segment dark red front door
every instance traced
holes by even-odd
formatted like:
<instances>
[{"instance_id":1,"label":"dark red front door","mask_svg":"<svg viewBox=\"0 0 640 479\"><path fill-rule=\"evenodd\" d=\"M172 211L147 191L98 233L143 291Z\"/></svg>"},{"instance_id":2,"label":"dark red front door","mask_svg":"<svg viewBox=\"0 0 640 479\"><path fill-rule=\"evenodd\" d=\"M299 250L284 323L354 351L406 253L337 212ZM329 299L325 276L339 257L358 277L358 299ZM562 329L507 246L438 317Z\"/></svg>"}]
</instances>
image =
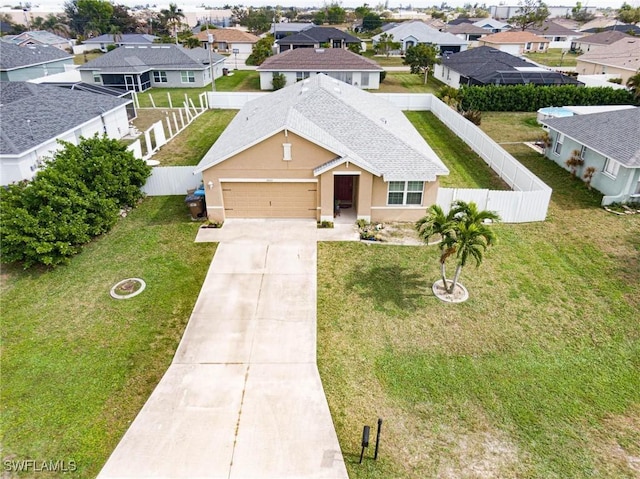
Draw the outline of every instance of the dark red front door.
<instances>
[{"instance_id":1,"label":"dark red front door","mask_svg":"<svg viewBox=\"0 0 640 479\"><path fill-rule=\"evenodd\" d=\"M351 205L353 198L353 176L347 176L335 175L334 178L334 198L342 205Z\"/></svg>"}]
</instances>

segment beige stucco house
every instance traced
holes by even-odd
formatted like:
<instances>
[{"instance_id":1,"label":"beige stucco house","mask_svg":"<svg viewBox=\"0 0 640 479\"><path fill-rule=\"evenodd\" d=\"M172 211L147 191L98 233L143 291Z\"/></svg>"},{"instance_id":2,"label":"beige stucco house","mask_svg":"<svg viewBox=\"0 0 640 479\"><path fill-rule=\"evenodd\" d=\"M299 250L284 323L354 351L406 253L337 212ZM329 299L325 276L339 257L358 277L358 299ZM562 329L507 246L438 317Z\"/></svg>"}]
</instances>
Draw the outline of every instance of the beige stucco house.
<instances>
[{"instance_id":1,"label":"beige stucco house","mask_svg":"<svg viewBox=\"0 0 640 479\"><path fill-rule=\"evenodd\" d=\"M604 74L615 75L621 79L623 84L640 69L640 39L630 36L623 38L609 45L584 54L578 57L577 62L576 71L582 75L591 75Z\"/></svg>"},{"instance_id":2,"label":"beige stucco house","mask_svg":"<svg viewBox=\"0 0 640 479\"><path fill-rule=\"evenodd\" d=\"M373 221L405 220L413 221L423 216L426 208L436 201L439 176L448 174L447 168L399 109L382 98L324 75L320 74L249 102L243 107L193 172L201 175L205 186L207 214L211 221L223 221L228 218L310 218L332 222L337 205L355 208L357 218Z\"/></svg>"}]
</instances>

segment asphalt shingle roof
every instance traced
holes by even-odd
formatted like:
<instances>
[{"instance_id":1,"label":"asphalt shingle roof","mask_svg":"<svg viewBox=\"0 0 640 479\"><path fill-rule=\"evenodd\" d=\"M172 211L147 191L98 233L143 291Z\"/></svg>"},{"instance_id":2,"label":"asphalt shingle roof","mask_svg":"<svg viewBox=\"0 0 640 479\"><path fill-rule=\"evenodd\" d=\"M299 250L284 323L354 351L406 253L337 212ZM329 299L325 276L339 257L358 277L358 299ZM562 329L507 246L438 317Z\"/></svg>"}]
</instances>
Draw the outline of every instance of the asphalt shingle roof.
<instances>
[{"instance_id":1,"label":"asphalt shingle roof","mask_svg":"<svg viewBox=\"0 0 640 479\"><path fill-rule=\"evenodd\" d=\"M347 70L370 71L383 71L383 68L373 61L355 53L339 48L316 49L310 48L298 48L300 49L289 50L274 56L268 58L256 69L259 71L303 71L307 70L312 71L328 71L333 70L342 71Z\"/></svg>"},{"instance_id":2,"label":"asphalt shingle roof","mask_svg":"<svg viewBox=\"0 0 640 479\"><path fill-rule=\"evenodd\" d=\"M248 102L239 112L199 164L195 171L200 172L285 129L302 136L336 154L337 158L348 160L375 174L382 175L386 181L401 180L434 181L438 175L448 174L448 170L435 153L400 110L382 98L331 78L322 73L306 80Z\"/></svg>"},{"instance_id":3,"label":"asphalt shingle roof","mask_svg":"<svg viewBox=\"0 0 640 479\"><path fill-rule=\"evenodd\" d=\"M129 43L134 44L152 44L158 37L154 35L144 34L121 34L118 39L118 43L123 44ZM83 42L87 44L114 43L114 35L110 34L102 34L102 35L95 37L87 39Z\"/></svg>"},{"instance_id":4,"label":"asphalt shingle roof","mask_svg":"<svg viewBox=\"0 0 640 479\"><path fill-rule=\"evenodd\" d=\"M577 60L602 65L611 66L633 71L634 72L640 69L640 38L629 36L608 45L606 45L577 57Z\"/></svg>"},{"instance_id":5,"label":"asphalt shingle roof","mask_svg":"<svg viewBox=\"0 0 640 479\"><path fill-rule=\"evenodd\" d=\"M629 109L581 115L568 117L542 120L542 123L588 147L628 167L640 168L640 108L631 108Z\"/></svg>"},{"instance_id":6,"label":"asphalt shingle roof","mask_svg":"<svg viewBox=\"0 0 640 479\"><path fill-rule=\"evenodd\" d=\"M1 82L0 87L0 116L2 120L2 127L0 131L0 155L18 155L84 123L106 112L132 101L111 96L67 89L53 86L20 82Z\"/></svg>"},{"instance_id":7,"label":"asphalt shingle roof","mask_svg":"<svg viewBox=\"0 0 640 479\"><path fill-rule=\"evenodd\" d=\"M312 27L297 34L291 35L277 41L278 45L308 44L312 44L328 42L334 40L342 40L346 43L359 43L362 41L354 36L333 27Z\"/></svg>"},{"instance_id":8,"label":"asphalt shingle roof","mask_svg":"<svg viewBox=\"0 0 640 479\"><path fill-rule=\"evenodd\" d=\"M29 31L23 32L13 37L12 42L19 44L32 40L39 43L48 45L69 44L69 40L65 38L50 32L42 30L36 31Z\"/></svg>"},{"instance_id":9,"label":"asphalt shingle roof","mask_svg":"<svg viewBox=\"0 0 640 479\"><path fill-rule=\"evenodd\" d=\"M419 43L430 43L436 45L468 45L466 41L461 39L450 33L442 32L425 24L423 21L411 21L401 23L397 26L384 32L392 36L395 41L401 41L409 37L416 38ZM380 34L371 37L375 43L380 40Z\"/></svg>"},{"instance_id":10,"label":"asphalt shingle roof","mask_svg":"<svg viewBox=\"0 0 640 479\"><path fill-rule=\"evenodd\" d=\"M604 31L596 34L585 36L576 41L580 43L590 44L605 45L609 45L624 38L632 38L631 36L625 33L618 31Z\"/></svg>"},{"instance_id":11,"label":"asphalt shingle roof","mask_svg":"<svg viewBox=\"0 0 640 479\"><path fill-rule=\"evenodd\" d=\"M0 42L0 70L8 70L57 61L65 59L73 59L71 55L55 47L39 45L25 46L22 47L16 44Z\"/></svg>"},{"instance_id":12,"label":"asphalt shingle roof","mask_svg":"<svg viewBox=\"0 0 640 479\"><path fill-rule=\"evenodd\" d=\"M190 49L170 44L160 44L148 46L125 46L119 47L77 68L81 70L124 73L129 72L141 73L153 69L176 70L203 70L209 66L209 52L201 47ZM212 62L217 63L225 60L224 56L212 53Z\"/></svg>"},{"instance_id":13,"label":"asphalt shingle roof","mask_svg":"<svg viewBox=\"0 0 640 479\"><path fill-rule=\"evenodd\" d=\"M500 32L483 37L480 41L495 44L524 44L529 42L538 43L549 43L549 40L543 37L539 36L527 31L510 31L508 32Z\"/></svg>"}]
</instances>

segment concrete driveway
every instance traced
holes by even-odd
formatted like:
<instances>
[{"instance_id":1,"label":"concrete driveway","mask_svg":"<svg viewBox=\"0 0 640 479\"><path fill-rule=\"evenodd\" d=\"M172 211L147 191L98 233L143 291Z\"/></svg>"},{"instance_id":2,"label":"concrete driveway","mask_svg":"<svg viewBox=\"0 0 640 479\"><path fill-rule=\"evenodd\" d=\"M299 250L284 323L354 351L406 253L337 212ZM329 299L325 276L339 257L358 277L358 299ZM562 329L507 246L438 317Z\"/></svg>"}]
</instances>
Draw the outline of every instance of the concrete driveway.
<instances>
[{"instance_id":1,"label":"concrete driveway","mask_svg":"<svg viewBox=\"0 0 640 479\"><path fill-rule=\"evenodd\" d=\"M317 231L315 221L231 220L221 230L201 230L204 234L199 240L220 242L173 362L100 473L99 478L299 478L348 478L346 470L316 365L316 251Z\"/></svg>"}]
</instances>

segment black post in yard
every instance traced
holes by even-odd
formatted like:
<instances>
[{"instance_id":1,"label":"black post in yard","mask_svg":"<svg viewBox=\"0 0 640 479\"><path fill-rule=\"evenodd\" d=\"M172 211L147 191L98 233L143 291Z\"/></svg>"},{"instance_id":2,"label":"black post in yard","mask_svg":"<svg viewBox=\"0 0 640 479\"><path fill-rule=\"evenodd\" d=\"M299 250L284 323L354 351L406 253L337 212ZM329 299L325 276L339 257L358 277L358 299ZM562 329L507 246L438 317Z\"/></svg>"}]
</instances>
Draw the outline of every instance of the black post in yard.
<instances>
[{"instance_id":1,"label":"black post in yard","mask_svg":"<svg viewBox=\"0 0 640 479\"><path fill-rule=\"evenodd\" d=\"M363 460L364 452L365 448L369 446L369 441L370 427L366 424L363 428L362 441L361 443L362 447L359 464L360 463L361 464Z\"/></svg>"},{"instance_id":2,"label":"black post in yard","mask_svg":"<svg viewBox=\"0 0 640 479\"><path fill-rule=\"evenodd\" d=\"M376 443L375 447L374 460L377 460L378 457L379 445L381 430L383 420L380 418L378 418L378 422L376 438Z\"/></svg>"}]
</instances>

